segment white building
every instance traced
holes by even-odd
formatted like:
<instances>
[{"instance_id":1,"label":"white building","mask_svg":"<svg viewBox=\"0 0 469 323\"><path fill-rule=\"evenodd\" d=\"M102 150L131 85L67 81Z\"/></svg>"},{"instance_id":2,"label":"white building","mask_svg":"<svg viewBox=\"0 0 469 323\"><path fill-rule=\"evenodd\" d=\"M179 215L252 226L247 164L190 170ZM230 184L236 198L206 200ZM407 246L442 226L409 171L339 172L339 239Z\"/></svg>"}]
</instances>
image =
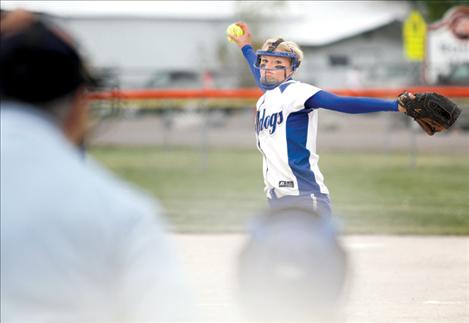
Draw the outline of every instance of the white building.
<instances>
[{"instance_id":1,"label":"white building","mask_svg":"<svg viewBox=\"0 0 469 323\"><path fill-rule=\"evenodd\" d=\"M54 1L42 6L30 1L2 1L2 7L27 6L50 13L74 35L92 64L99 68L113 69L117 72L124 87L139 87L147 85L154 75L163 75L165 71L187 71L198 73L209 70L222 75L216 86L253 86L249 73L236 46L227 42L224 29L231 23L238 20L245 20L250 23L258 45L266 38L281 37L297 42L305 50L305 60L296 77L326 87L363 86L379 85L384 86L395 85L381 83L393 77L385 69L390 65L393 72L412 70L403 57L400 23L409 12L408 2L392 1L355 1L333 2L283 1L274 2L228 1L123 2L99 1L77 3L72 1L61 2ZM393 82L411 81L409 77L401 73Z\"/></svg>"}]
</instances>

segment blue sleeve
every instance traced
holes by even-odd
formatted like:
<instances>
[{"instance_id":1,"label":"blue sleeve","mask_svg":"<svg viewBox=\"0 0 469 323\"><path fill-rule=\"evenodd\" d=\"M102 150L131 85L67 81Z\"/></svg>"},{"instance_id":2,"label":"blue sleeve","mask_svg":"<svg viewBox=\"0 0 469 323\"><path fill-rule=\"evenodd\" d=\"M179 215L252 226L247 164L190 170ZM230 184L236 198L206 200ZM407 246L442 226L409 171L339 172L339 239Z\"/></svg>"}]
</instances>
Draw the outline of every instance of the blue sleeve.
<instances>
[{"instance_id":1,"label":"blue sleeve","mask_svg":"<svg viewBox=\"0 0 469 323\"><path fill-rule=\"evenodd\" d=\"M363 97L356 97L338 96L326 91L321 90L309 98L305 103L305 108L311 110L321 108L340 112L353 114L386 111L398 111L398 105L397 100L388 100Z\"/></svg>"},{"instance_id":2,"label":"blue sleeve","mask_svg":"<svg viewBox=\"0 0 469 323\"><path fill-rule=\"evenodd\" d=\"M250 45L244 45L246 46L242 47L242 52L246 60L255 80L257 85L261 90L265 91L264 87L261 85L260 80L260 71L255 66L256 60L257 58L254 50L252 46Z\"/></svg>"}]
</instances>

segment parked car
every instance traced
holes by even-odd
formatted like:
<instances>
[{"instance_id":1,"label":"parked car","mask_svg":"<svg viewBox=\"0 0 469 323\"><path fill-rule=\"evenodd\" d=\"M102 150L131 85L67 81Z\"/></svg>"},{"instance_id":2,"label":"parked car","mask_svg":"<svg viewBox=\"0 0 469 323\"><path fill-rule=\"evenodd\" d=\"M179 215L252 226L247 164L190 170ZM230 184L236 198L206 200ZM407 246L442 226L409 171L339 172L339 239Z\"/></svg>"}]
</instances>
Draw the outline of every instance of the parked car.
<instances>
[{"instance_id":1,"label":"parked car","mask_svg":"<svg viewBox=\"0 0 469 323\"><path fill-rule=\"evenodd\" d=\"M210 89L237 88L238 86L236 78L229 74L213 71L205 71L205 72L186 70L160 70L154 72L147 80L144 84L143 89L166 89L177 90L200 89ZM153 108L163 103L164 107L159 109L147 109L146 113L157 113L170 111L174 109L180 113L185 111L187 113L200 113L204 107L209 107L208 111L210 115L229 115L240 108L252 108L254 104L248 105L241 100L225 99L224 98L202 101L199 99L190 100L186 99L176 100L168 100L157 102L151 102Z\"/></svg>"},{"instance_id":2,"label":"parked car","mask_svg":"<svg viewBox=\"0 0 469 323\"><path fill-rule=\"evenodd\" d=\"M469 63L465 63L463 64L453 65L450 71L447 75L439 75L438 80L438 84L441 85L461 85L468 86L469 84Z\"/></svg>"},{"instance_id":3,"label":"parked car","mask_svg":"<svg viewBox=\"0 0 469 323\"><path fill-rule=\"evenodd\" d=\"M217 88L236 88L238 85L236 79L227 74L225 74L215 71L208 70L203 72L186 70L159 70L161 71L156 71L149 77L144 86L146 88L160 88L183 89Z\"/></svg>"},{"instance_id":4,"label":"parked car","mask_svg":"<svg viewBox=\"0 0 469 323\"><path fill-rule=\"evenodd\" d=\"M180 89L199 88L203 88L202 79L200 73L189 71L158 71L149 78L145 84L144 88L175 88Z\"/></svg>"}]
</instances>

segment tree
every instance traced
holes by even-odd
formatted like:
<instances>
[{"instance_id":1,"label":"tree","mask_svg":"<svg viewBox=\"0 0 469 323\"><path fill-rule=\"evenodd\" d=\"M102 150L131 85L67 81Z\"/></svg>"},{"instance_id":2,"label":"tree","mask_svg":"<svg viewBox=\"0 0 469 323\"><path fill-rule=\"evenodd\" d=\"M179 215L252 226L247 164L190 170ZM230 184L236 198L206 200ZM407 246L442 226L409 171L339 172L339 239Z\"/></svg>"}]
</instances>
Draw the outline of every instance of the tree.
<instances>
[{"instance_id":1,"label":"tree","mask_svg":"<svg viewBox=\"0 0 469 323\"><path fill-rule=\"evenodd\" d=\"M410 2L414 3L416 7L422 10L426 20L430 23L434 22L442 18L447 11L451 8L455 6L462 5L468 5L468 0L447 0L443 1L427 0L411 0Z\"/></svg>"}]
</instances>

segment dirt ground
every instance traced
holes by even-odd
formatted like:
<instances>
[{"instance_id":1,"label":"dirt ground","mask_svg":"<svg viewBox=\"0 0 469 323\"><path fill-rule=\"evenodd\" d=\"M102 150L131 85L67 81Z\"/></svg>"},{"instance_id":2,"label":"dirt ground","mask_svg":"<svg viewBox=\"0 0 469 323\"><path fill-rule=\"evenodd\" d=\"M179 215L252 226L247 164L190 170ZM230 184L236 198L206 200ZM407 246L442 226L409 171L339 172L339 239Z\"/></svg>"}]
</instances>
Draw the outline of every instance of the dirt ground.
<instances>
[{"instance_id":1,"label":"dirt ground","mask_svg":"<svg viewBox=\"0 0 469 323\"><path fill-rule=\"evenodd\" d=\"M369 322L437 322L460 323L469 322L469 237L417 236L346 236L341 239L347 251L350 264L346 288L337 311L340 322L364 323ZM251 322L239 304L235 277L238 254L245 240L244 236L240 234L210 235L184 234L174 234L172 237L193 290L197 309L202 316L202 322Z\"/></svg>"}]
</instances>

